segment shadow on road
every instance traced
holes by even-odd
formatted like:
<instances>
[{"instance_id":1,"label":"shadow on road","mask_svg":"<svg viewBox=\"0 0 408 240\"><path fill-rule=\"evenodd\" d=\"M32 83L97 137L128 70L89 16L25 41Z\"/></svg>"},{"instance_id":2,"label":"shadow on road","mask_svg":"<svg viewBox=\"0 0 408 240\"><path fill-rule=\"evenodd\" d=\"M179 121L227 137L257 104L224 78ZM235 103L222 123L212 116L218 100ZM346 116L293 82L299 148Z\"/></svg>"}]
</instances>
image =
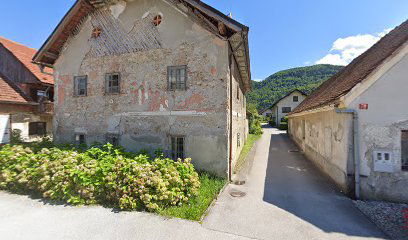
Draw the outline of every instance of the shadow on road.
<instances>
[{"instance_id":1,"label":"shadow on road","mask_svg":"<svg viewBox=\"0 0 408 240\"><path fill-rule=\"evenodd\" d=\"M354 204L334 186L300 153L292 150L298 150L295 145L285 133L271 135L271 142L269 152L269 157L265 182L264 196L263 200L280 208L312 224L325 232L333 232L342 233L350 236L369 237L384 237L380 230L355 208Z\"/></svg>"}]
</instances>

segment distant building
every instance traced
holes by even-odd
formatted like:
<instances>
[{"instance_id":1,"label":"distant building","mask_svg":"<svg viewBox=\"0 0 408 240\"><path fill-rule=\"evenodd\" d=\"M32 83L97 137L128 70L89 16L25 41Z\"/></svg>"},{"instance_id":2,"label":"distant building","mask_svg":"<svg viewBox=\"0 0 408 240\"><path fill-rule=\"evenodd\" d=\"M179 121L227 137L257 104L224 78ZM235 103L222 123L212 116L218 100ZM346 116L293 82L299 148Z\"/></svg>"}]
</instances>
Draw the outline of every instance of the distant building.
<instances>
[{"instance_id":1,"label":"distant building","mask_svg":"<svg viewBox=\"0 0 408 240\"><path fill-rule=\"evenodd\" d=\"M245 94L251 89L248 38L249 28L200 1L191 0L173 1L147 1L81 0L76 3L40 50L34 61L41 65L54 67L56 86L56 106L54 135L56 142L75 142L79 143L108 142L121 145L130 151L151 150L162 149L166 155L175 159L190 157L197 169L205 170L226 177L232 170L248 135L248 122L246 118L246 103Z\"/></svg>"},{"instance_id":2,"label":"distant building","mask_svg":"<svg viewBox=\"0 0 408 240\"><path fill-rule=\"evenodd\" d=\"M268 117L279 126L280 123L282 119L286 116L300 104L305 99L307 95L301 91L299 90L294 90L278 100L270 107L261 112L261 115Z\"/></svg>"},{"instance_id":3,"label":"distant building","mask_svg":"<svg viewBox=\"0 0 408 240\"><path fill-rule=\"evenodd\" d=\"M388 34L372 47L357 58L340 72L324 83L289 115L289 133L310 160L329 176L345 191L367 199L376 199L400 202L408 202L408 67L408 20Z\"/></svg>"},{"instance_id":4,"label":"distant building","mask_svg":"<svg viewBox=\"0 0 408 240\"><path fill-rule=\"evenodd\" d=\"M31 62L32 57L36 54L36 50L4 38L0 36L0 144L9 143L12 130L19 130L23 139L28 140L41 136L52 134L53 94L53 76L42 72L39 67ZM49 68L45 70L51 71Z\"/></svg>"}]
</instances>

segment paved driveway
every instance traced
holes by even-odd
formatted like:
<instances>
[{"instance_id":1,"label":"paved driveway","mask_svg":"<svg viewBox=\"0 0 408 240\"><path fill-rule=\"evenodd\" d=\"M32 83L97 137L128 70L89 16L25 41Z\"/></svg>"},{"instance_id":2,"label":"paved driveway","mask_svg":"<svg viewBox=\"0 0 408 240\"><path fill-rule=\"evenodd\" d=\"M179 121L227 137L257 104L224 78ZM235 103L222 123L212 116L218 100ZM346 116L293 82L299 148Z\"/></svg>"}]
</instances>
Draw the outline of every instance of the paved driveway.
<instances>
[{"instance_id":1,"label":"paved driveway","mask_svg":"<svg viewBox=\"0 0 408 240\"><path fill-rule=\"evenodd\" d=\"M273 129L266 129L257 147L254 161L245 185L239 186L230 185L223 194L204 222L204 227L215 230L232 233L257 239L384 239L384 235L361 213L354 207L353 203L328 182L301 154L288 152L297 149L285 133ZM229 193L235 190L245 192L247 196L240 198L234 198Z\"/></svg>"},{"instance_id":2,"label":"paved driveway","mask_svg":"<svg viewBox=\"0 0 408 240\"><path fill-rule=\"evenodd\" d=\"M77 239L86 240L102 240L107 239L111 240L118 239L122 240L133 239L161 240L174 239L225 240L223 239L240 240L249 239L243 237L204 228L198 223L176 219L166 219L152 214L135 212L128 212L114 213L111 209L107 209L102 207L73 207L55 206L44 204L37 200L33 200L25 196L12 195L4 192L0 192L0 239L5 240L58 240L62 239L71 240Z\"/></svg>"}]
</instances>

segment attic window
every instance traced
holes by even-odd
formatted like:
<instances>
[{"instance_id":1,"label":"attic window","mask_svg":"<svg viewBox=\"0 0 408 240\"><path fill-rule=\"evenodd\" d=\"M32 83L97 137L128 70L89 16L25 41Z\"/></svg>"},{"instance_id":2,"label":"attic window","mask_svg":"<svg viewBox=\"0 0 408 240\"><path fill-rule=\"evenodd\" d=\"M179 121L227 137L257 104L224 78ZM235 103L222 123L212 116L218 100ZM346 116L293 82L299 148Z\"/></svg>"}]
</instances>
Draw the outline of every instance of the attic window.
<instances>
[{"instance_id":1,"label":"attic window","mask_svg":"<svg viewBox=\"0 0 408 240\"><path fill-rule=\"evenodd\" d=\"M159 26L161 24L162 20L162 16L160 15L158 15L154 17L153 22L154 26Z\"/></svg>"},{"instance_id":2,"label":"attic window","mask_svg":"<svg viewBox=\"0 0 408 240\"><path fill-rule=\"evenodd\" d=\"M97 38L101 35L102 31L103 30L99 27L95 27L92 32L92 36L93 38Z\"/></svg>"}]
</instances>

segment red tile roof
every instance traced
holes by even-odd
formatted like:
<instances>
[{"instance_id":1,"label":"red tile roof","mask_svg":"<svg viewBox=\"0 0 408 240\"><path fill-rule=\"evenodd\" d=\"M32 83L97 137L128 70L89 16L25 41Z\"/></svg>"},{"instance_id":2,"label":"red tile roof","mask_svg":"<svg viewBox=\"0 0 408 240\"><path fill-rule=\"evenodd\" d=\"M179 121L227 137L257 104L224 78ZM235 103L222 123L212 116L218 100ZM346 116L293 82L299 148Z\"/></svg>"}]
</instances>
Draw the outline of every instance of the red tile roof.
<instances>
[{"instance_id":1,"label":"red tile roof","mask_svg":"<svg viewBox=\"0 0 408 240\"><path fill-rule=\"evenodd\" d=\"M0 36L0 44L1 44L6 48L18 59L38 78L41 82L48 84L54 84L54 79L53 77L48 75L41 72L39 66L33 63L32 64L32 59L36 53L38 51L36 50L28 47L21 44L7 39ZM45 69L46 72L52 73L52 69Z\"/></svg>"},{"instance_id":2,"label":"red tile roof","mask_svg":"<svg viewBox=\"0 0 408 240\"><path fill-rule=\"evenodd\" d=\"M18 89L17 87L13 86L12 85L12 84L0 76L0 101L11 102L24 103L28 103L28 99L26 99Z\"/></svg>"},{"instance_id":3,"label":"red tile roof","mask_svg":"<svg viewBox=\"0 0 408 240\"><path fill-rule=\"evenodd\" d=\"M408 20L407 20L384 37L367 51L358 57L342 70L324 83L299 105L291 114L297 113L333 104L337 104L340 98L349 92L356 85L361 82L398 49L402 46L407 43L408 39Z\"/></svg>"}]
</instances>

